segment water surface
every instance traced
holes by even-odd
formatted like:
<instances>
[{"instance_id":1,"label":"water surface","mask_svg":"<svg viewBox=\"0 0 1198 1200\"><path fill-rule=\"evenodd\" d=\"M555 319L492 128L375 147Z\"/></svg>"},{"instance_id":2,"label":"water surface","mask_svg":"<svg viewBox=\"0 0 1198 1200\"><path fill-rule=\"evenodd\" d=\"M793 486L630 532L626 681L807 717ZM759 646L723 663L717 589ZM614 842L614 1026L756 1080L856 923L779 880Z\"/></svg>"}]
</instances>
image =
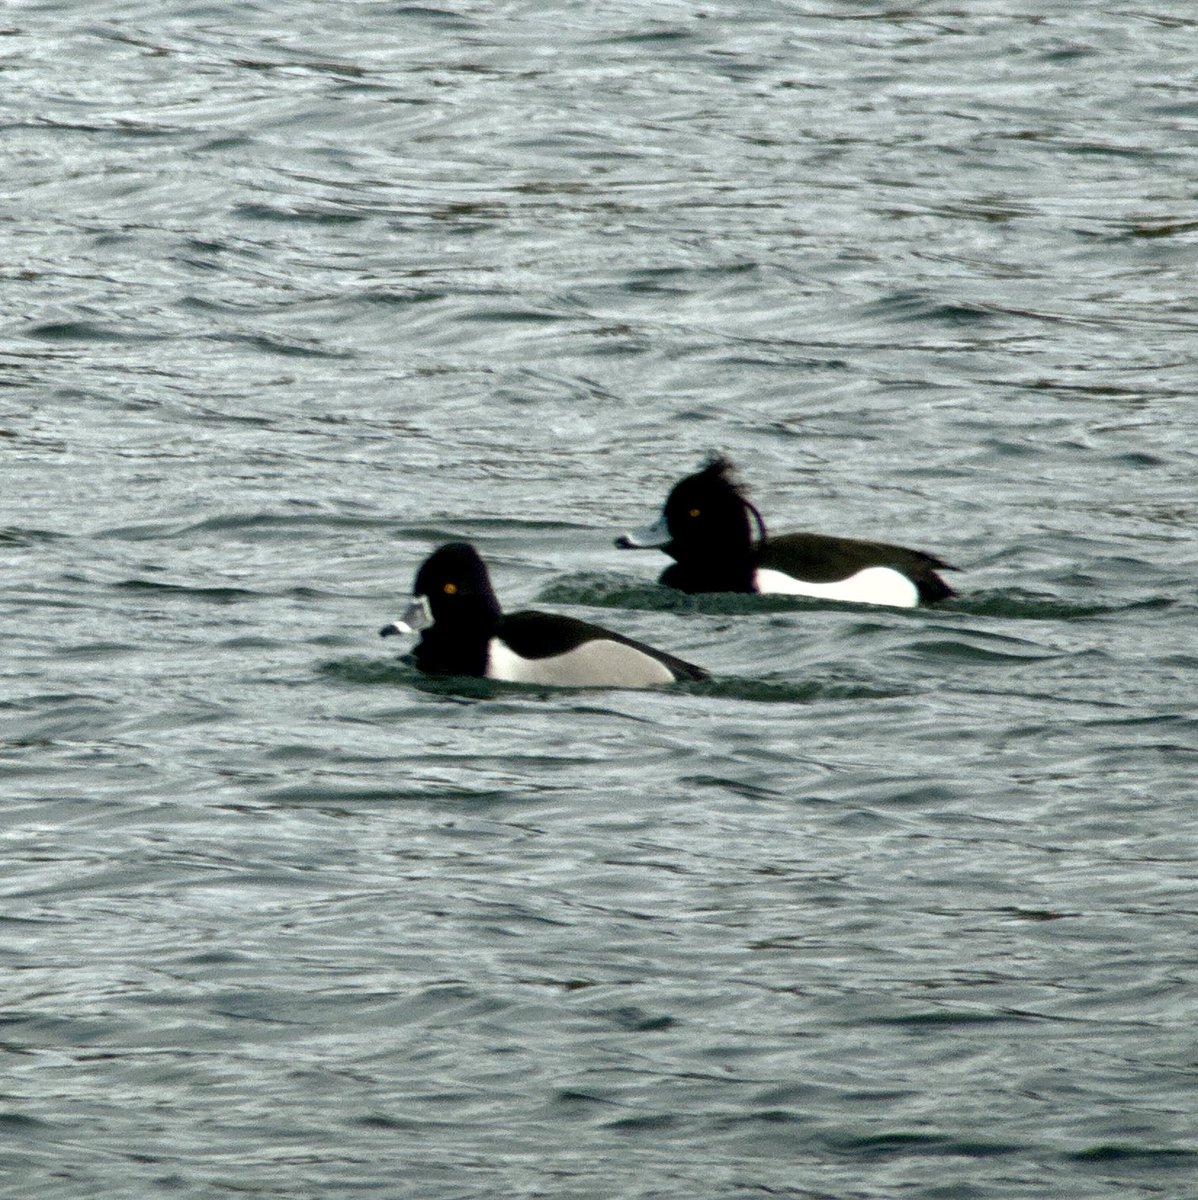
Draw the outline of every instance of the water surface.
<instances>
[{"instance_id":1,"label":"water surface","mask_svg":"<svg viewBox=\"0 0 1198 1200\"><path fill-rule=\"evenodd\" d=\"M0 1195L83 1196L792 1197L945 1200L1186 1196L1195 1172L1195 517L1196 22L1185 5L825 5L321 5L267 1L253 5L17 4L3 18L4 137L0 357L3 871ZM959 566L961 598L930 612L672 594L653 583L665 560L613 548L713 448L737 460L771 526L884 538L934 550ZM509 607L536 604L603 622L708 666L712 682L652 692L569 692L423 679L378 640L426 553L451 537L479 546Z\"/></svg>"}]
</instances>

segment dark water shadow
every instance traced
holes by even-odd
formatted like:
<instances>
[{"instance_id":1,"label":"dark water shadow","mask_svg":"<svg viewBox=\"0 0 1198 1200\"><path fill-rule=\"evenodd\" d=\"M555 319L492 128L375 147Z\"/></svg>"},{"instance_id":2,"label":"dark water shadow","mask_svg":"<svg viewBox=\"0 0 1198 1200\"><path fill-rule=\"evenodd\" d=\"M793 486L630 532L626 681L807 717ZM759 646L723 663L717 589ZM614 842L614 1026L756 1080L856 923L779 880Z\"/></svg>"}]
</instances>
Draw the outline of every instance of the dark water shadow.
<instances>
[{"instance_id":1,"label":"dark water shadow","mask_svg":"<svg viewBox=\"0 0 1198 1200\"><path fill-rule=\"evenodd\" d=\"M50 543L64 539L67 535L53 531L29 527L7 526L0 528L0 546L27 547Z\"/></svg>"},{"instance_id":2,"label":"dark water shadow","mask_svg":"<svg viewBox=\"0 0 1198 1200\"><path fill-rule=\"evenodd\" d=\"M1134 604L1084 603L1018 589L980 591L959 596L930 608L894 608L794 596L711 593L692 595L651 582L631 580L627 577L592 573L581 573L552 582L537 595L540 603L727 616L828 610L849 612L882 611L898 616L924 620L930 613L1046 621L1077 620L1121 613L1136 609L1167 608L1175 601L1162 597L1145 599Z\"/></svg>"}]
</instances>

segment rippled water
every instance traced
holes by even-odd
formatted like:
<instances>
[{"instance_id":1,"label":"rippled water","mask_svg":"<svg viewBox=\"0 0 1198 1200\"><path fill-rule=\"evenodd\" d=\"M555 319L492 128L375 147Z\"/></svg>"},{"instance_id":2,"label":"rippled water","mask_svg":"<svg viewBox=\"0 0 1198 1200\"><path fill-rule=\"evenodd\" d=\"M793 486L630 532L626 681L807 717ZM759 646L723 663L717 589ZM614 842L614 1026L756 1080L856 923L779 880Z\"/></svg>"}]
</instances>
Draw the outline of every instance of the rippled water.
<instances>
[{"instance_id":1,"label":"rippled water","mask_svg":"<svg viewBox=\"0 0 1198 1200\"><path fill-rule=\"evenodd\" d=\"M944 1200L1195 1196L1195 1023L1197 421L1195 17L1183 3L559 5L186 4L17 3L0 15L3 134L0 555L4 563L1 1189L3 1196L797 1197ZM915 612L669 593L652 582L665 560L615 551L612 534L653 514L669 485L716 448L736 458L771 526L886 538L934 550L962 567L959 601ZM377 639L430 548L451 537L476 542L511 608L533 602L607 623L708 666L712 681L655 692L562 692L421 678Z\"/></svg>"}]
</instances>

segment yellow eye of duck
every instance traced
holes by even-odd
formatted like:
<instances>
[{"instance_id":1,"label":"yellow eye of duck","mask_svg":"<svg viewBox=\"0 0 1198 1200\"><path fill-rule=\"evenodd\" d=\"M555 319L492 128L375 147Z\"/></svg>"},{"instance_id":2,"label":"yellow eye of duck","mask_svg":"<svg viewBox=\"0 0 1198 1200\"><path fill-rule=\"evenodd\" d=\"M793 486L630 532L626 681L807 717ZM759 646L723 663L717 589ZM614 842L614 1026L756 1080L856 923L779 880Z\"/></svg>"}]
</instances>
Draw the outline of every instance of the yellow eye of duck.
<instances>
[{"instance_id":1,"label":"yellow eye of duck","mask_svg":"<svg viewBox=\"0 0 1198 1200\"><path fill-rule=\"evenodd\" d=\"M457 593L458 589L457 585L452 582L447 582L443 588L444 593L448 595L452 595Z\"/></svg>"},{"instance_id":2,"label":"yellow eye of duck","mask_svg":"<svg viewBox=\"0 0 1198 1200\"><path fill-rule=\"evenodd\" d=\"M688 516L692 518L697 518L700 514L700 509L696 507L689 510Z\"/></svg>"}]
</instances>

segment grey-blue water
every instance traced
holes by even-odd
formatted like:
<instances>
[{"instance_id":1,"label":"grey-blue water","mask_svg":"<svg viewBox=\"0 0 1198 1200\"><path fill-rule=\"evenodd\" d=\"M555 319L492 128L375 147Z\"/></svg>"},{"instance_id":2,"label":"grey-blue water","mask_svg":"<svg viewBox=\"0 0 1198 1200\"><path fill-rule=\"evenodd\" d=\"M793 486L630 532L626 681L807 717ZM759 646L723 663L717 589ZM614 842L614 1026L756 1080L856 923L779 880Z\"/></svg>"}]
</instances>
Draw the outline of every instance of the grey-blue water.
<instances>
[{"instance_id":1,"label":"grey-blue water","mask_svg":"<svg viewBox=\"0 0 1198 1200\"><path fill-rule=\"evenodd\" d=\"M0 779L0 1194L6 1197L748 1198L974 1200L1198 1196L1198 591L1198 92L1198 23L1183 0L780 3L59 3L12 2L0 14L0 556L3 562ZM881 538L931 549L959 565L960 600L922 612L674 595L653 583L666 560L613 548L712 449L734 457L772 527ZM476 542L508 607L533 604L602 622L706 665L712 682L645 692L557 692L423 679L375 635L399 610L421 558L450 537Z\"/></svg>"}]
</instances>

